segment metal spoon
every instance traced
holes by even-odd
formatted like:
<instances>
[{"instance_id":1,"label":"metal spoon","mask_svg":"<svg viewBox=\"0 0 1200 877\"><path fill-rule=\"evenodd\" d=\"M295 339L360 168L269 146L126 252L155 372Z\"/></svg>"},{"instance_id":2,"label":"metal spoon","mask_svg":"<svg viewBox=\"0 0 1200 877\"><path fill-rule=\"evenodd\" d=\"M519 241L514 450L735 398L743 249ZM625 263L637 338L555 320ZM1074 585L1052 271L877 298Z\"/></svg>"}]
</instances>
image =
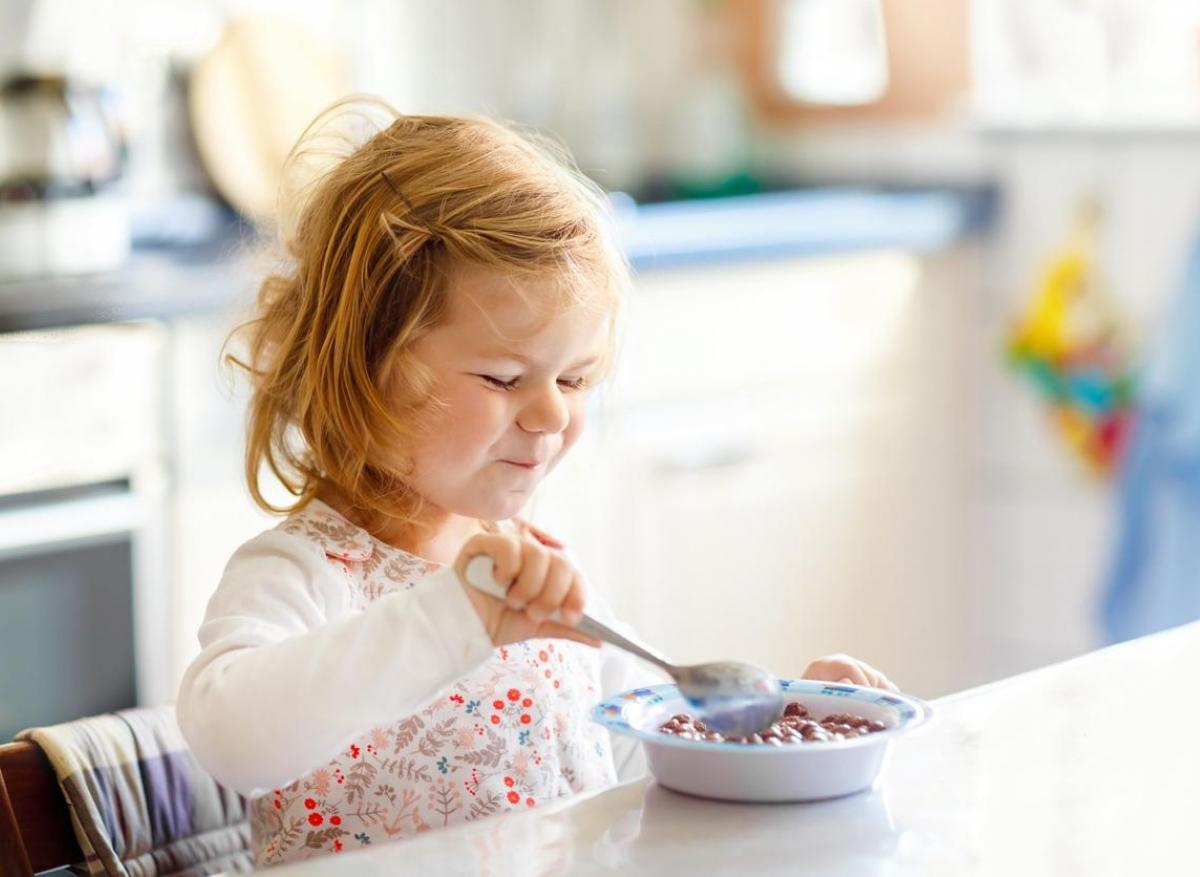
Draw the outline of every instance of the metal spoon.
<instances>
[{"instance_id":1,"label":"metal spoon","mask_svg":"<svg viewBox=\"0 0 1200 877\"><path fill-rule=\"evenodd\" d=\"M588 637L609 643L659 666L675 680L678 690L698 712L709 729L725 736L750 736L768 727L782 715L784 704L780 685L776 677L760 667L739 662L725 661L678 667L648 646L633 641L598 621L585 613L574 629ZM487 555L478 555L468 562L465 573L468 584L486 594L502 600L506 598L506 589L494 579L494 562ZM563 623L556 612L550 620Z\"/></svg>"}]
</instances>

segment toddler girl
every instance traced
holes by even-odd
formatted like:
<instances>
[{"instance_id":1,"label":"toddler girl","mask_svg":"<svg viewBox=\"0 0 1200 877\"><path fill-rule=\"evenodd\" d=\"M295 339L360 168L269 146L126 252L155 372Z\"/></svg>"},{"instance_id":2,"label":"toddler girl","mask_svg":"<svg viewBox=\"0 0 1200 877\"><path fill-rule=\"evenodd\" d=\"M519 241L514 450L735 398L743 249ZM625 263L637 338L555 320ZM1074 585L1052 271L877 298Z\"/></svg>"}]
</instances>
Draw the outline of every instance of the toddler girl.
<instances>
[{"instance_id":1,"label":"toddler girl","mask_svg":"<svg viewBox=\"0 0 1200 877\"><path fill-rule=\"evenodd\" d=\"M608 786L643 770L636 742L612 740L588 715L597 699L663 678L619 652L601 649L571 629L583 608L616 625L599 594L589 592L557 541L516 517L537 486L571 448L583 428L586 396L611 361L618 296L628 271L606 235L600 194L548 145L488 120L392 115L379 131L303 189L286 242L290 261L261 285L257 317L242 328L249 354L237 360L252 380L245 473L256 503L287 518L239 548L230 559L198 633L202 651L186 671L177 700L180 725L200 762L219 780L249 797L254 858L260 866L336 853ZM510 584L506 602L426 575L446 563L461 567L477 553L493 557L498 581ZM886 678L859 661L836 655L809 666L808 676L887 686ZM265 466L295 499L277 508L259 487ZM293 152L292 167L305 155L311 132Z\"/></svg>"}]
</instances>

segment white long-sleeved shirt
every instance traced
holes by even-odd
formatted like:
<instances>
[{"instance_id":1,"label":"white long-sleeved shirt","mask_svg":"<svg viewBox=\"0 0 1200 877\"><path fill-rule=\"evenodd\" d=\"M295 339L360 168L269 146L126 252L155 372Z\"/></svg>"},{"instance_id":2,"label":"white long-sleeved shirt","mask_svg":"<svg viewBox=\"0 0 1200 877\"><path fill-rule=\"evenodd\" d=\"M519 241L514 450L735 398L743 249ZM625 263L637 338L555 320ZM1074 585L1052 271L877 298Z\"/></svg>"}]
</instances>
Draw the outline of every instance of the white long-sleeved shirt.
<instances>
[{"instance_id":1,"label":"white long-sleeved shirt","mask_svg":"<svg viewBox=\"0 0 1200 877\"><path fill-rule=\"evenodd\" d=\"M286 784L319 765L367 729L407 716L490 658L495 649L461 586L424 587L421 582L365 602L340 561L378 562L371 575L419 579L432 565L406 554L407 561L372 553L369 536L320 503L314 503L322 531L281 526L247 541L232 555L198 633L202 650L186 671L179 691L177 711L182 731L200 762L220 782L249 796ZM665 680L663 673L605 645L601 652L599 687L603 696ZM639 745L629 738L613 737L612 753L617 776L624 781L645 770ZM599 593L589 593L588 612L620 630ZM327 692L338 692L335 707Z\"/></svg>"}]
</instances>

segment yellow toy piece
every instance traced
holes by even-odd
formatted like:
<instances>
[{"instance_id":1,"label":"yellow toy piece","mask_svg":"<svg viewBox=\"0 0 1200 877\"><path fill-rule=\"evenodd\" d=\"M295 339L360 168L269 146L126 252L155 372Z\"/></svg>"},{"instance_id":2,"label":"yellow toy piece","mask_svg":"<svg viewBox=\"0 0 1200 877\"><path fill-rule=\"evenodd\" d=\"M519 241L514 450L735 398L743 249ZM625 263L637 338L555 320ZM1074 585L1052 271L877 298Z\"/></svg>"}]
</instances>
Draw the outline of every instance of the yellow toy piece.
<instances>
[{"instance_id":1,"label":"yellow toy piece","mask_svg":"<svg viewBox=\"0 0 1200 877\"><path fill-rule=\"evenodd\" d=\"M1051 406L1051 420L1067 447L1092 471L1103 476L1111 472L1119 459L1130 420L1132 379L1127 357L1119 341L1119 323L1114 312L1096 286L1093 255L1100 213L1095 201L1083 202L1069 237L1043 273L1027 312L1017 321L1008 341L1009 360L1022 371Z\"/></svg>"}]
</instances>

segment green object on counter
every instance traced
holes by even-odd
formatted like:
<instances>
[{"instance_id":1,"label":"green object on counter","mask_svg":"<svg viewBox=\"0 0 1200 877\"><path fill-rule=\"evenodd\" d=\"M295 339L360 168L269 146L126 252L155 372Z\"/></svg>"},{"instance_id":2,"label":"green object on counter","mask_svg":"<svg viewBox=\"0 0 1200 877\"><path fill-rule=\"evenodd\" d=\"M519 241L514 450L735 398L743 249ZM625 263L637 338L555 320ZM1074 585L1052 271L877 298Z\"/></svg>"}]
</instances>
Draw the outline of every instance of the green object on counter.
<instances>
[{"instance_id":1,"label":"green object on counter","mask_svg":"<svg viewBox=\"0 0 1200 877\"><path fill-rule=\"evenodd\" d=\"M711 178L668 176L664 182L669 200L686 200L727 197L756 194L764 191L763 180L748 171L740 171L726 176Z\"/></svg>"}]
</instances>

